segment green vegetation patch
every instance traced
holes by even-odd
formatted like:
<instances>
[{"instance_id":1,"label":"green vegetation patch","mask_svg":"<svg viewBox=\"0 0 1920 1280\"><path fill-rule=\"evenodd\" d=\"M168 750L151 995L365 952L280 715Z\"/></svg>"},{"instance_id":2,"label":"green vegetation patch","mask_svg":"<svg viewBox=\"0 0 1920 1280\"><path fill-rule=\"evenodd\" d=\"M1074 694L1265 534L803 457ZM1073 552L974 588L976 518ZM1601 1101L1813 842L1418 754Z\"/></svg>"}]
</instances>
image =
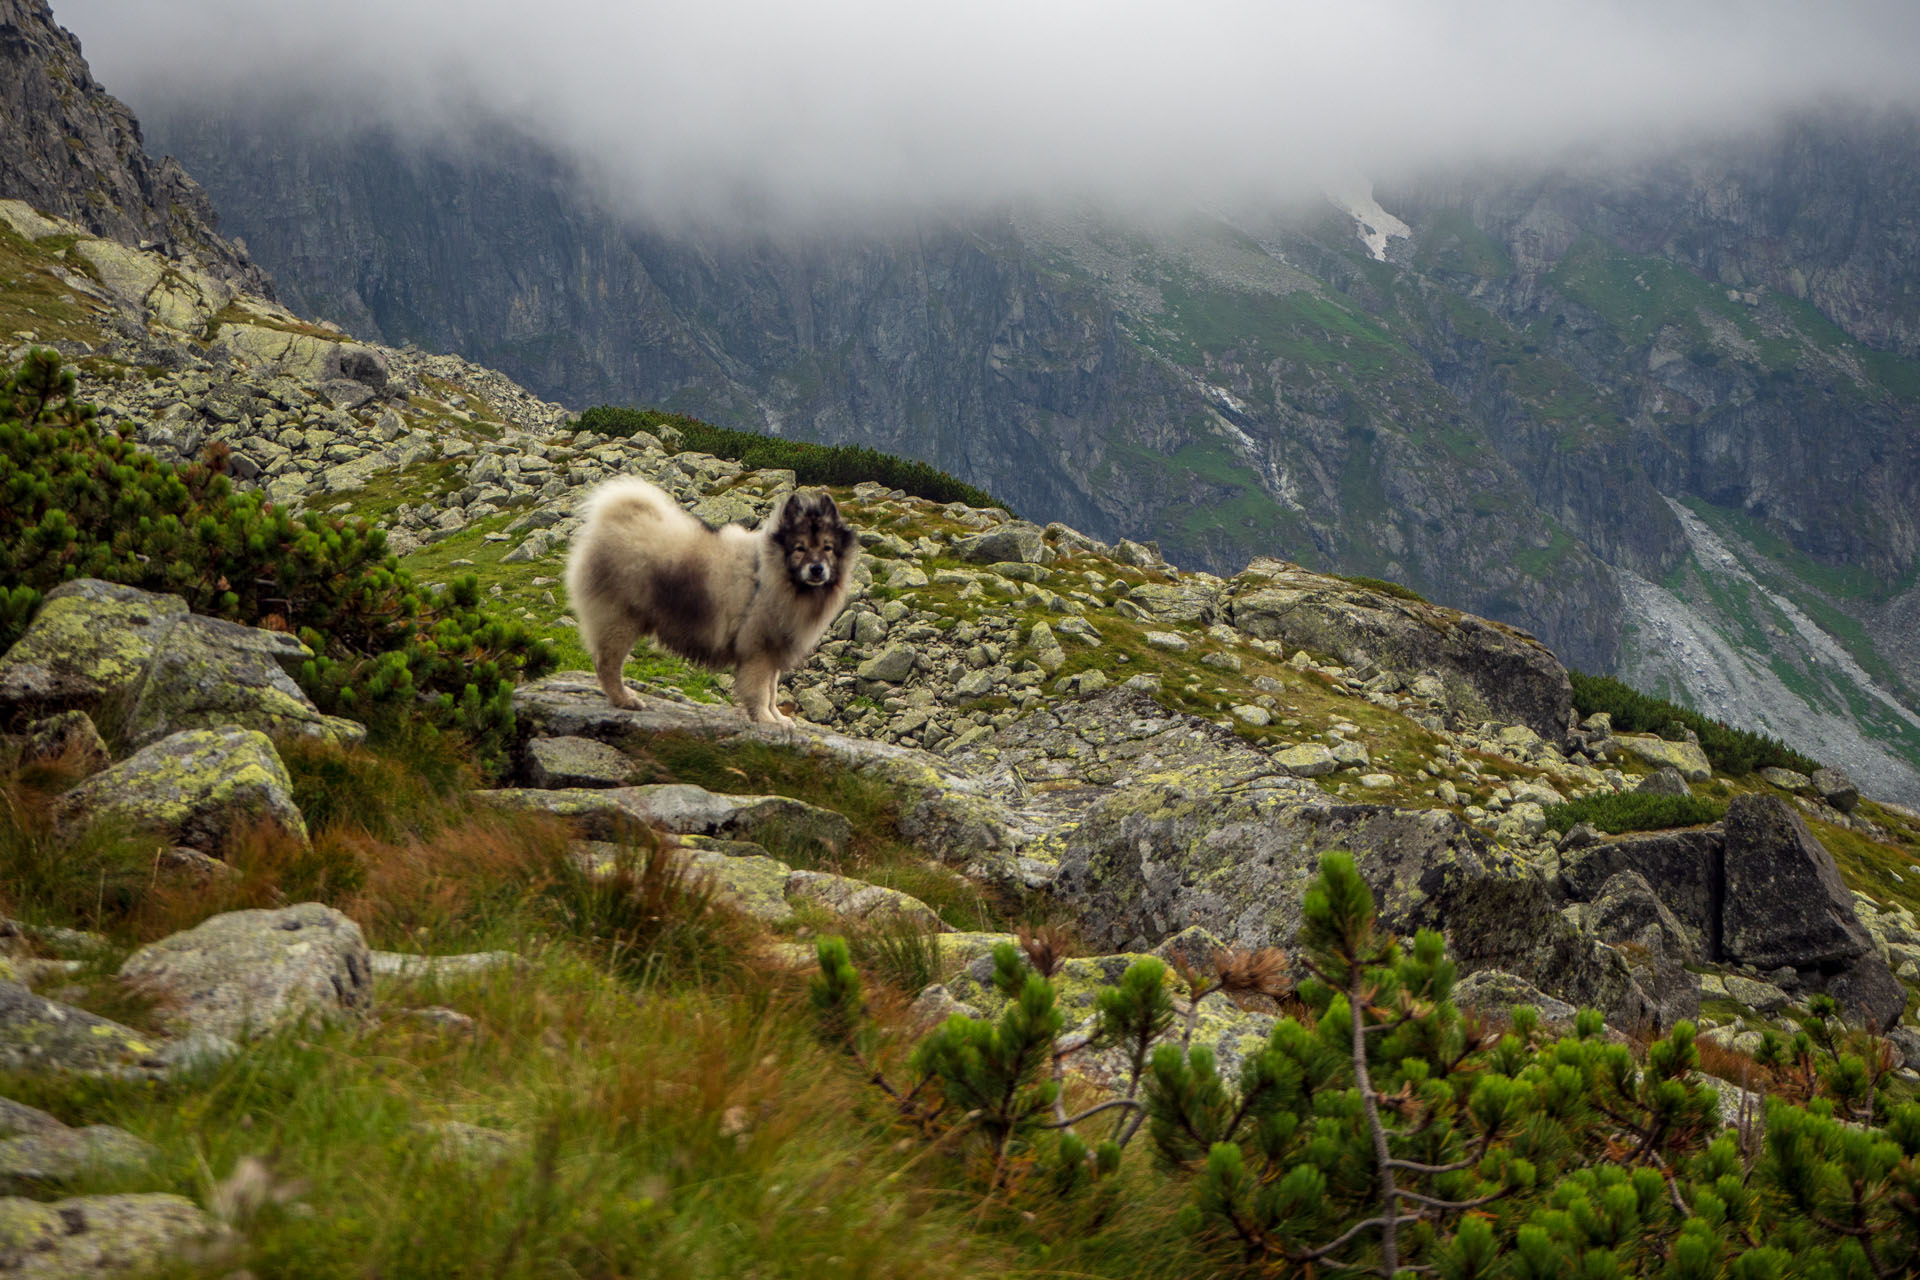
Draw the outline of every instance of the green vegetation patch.
<instances>
[{"instance_id":1,"label":"green vegetation patch","mask_svg":"<svg viewBox=\"0 0 1920 1280\"><path fill-rule=\"evenodd\" d=\"M1809 774L1821 765L1769 736L1735 728L1665 699L1645 694L1612 677L1593 676L1569 669L1575 706L1582 718L1602 711L1610 715L1614 729L1624 732L1654 733L1677 741L1689 729L1694 732L1713 766L1719 771L1736 776L1775 766Z\"/></svg>"},{"instance_id":2,"label":"green vegetation patch","mask_svg":"<svg viewBox=\"0 0 1920 1280\"><path fill-rule=\"evenodd\" d=\"M1623 792L1589 796L1547 808L1546 817L1549 826L1564 832L1580 822L1586 822L1601 830L1612 834L1698 825L1718 821L1725 816L1726 808L1724 804L1699 797L1662 795L1638 792Z\"/></svg>"},{"instance_id":3,"label":"green vegetation patch","mask_svg":"<svg viewBox=\"0 0 1920 1280\"><path fill-rule=\"evenodd\" d=\"M296 633L315 654L296 677L322 710L360 720L375 732L412 733L421 725L466 733L483 756L494 760L512 733L511 686L553 668L553 650L523 625L483 607L476 579L458 578L437 595L422 589L387 550L384 533L361 521L309 513L296 519L258 493L239 492L224 472L224 446L211 446L206 460L179 468L136 449L130 436L101 430L91 407L72 398L76 379L52 351L36 350L0 384L0 649L19 638L46 592L72 578L92 577L181 596L195 612Z\"/></svg>"}]
</instances>

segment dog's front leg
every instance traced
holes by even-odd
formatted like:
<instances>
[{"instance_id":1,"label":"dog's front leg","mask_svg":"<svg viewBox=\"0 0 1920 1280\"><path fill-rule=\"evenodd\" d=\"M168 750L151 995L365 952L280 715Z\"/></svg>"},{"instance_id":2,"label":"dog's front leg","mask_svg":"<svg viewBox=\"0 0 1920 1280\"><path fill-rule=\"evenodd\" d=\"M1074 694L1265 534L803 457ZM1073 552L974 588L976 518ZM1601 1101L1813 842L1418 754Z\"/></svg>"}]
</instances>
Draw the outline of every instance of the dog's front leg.
<instances>
[{"instance_id":1,"label":"dog's front leg","mask_svg":"<svg viewBox=\"0 0 1920 1280\"><path fill-rule=\"evenodd\" d=\"M760 659L742 662L736 673L735 688L736 700L751 721L778 724L792 724L791 719L780 712L776 704L777 686L780 669L776 663Z\"/></svg>"}]
</instances>

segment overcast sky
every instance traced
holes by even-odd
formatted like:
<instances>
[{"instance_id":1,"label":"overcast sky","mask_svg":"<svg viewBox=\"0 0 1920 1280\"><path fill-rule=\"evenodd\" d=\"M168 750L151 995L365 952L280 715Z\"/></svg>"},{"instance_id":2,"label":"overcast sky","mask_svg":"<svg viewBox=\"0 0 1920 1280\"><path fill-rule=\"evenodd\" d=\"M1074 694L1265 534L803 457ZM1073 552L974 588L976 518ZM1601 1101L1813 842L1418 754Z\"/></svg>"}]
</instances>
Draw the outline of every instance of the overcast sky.
<instances>
[{"instance_id":1,"label":"overcast sky","mask_svg":"<svg viewBox=\"0 0 1920 1280\"><path fill-rule=\"evenodd\" d=\"M1425 0L1301 3L1285 0L973 0L957 4L912 0L543 0L54 0L55 17L78 34L98 79L139 110L168 98L234 102L249 112L279 104L433 136L482 134L499 115L571 152L596 181L645 207L691 208L748 194L779 207L847 212L922 203L944 206L1062 192L1078 195L1193 193L1206 200L1296 192L1346 176L1681 140L1760 124L1780 110L1839 96L1910 104L1919 96L1920 4L1910 0Z\"/></svg>"}]
</instances>

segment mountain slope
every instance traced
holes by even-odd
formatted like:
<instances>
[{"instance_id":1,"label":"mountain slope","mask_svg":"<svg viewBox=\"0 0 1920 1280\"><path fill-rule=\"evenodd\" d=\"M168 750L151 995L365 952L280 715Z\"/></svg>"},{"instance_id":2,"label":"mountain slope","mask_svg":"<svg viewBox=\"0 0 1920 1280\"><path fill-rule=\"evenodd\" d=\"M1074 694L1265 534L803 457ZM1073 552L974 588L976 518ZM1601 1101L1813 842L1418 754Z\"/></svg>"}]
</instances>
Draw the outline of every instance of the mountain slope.
<instances>
[{"instance_id":1,"label":"mountain slope","mask_svg":"<svg viewBox=\"0 0 1920 1280\"><path fill-rule=\"evenodd\" d=\"M680 235L629 225L582 194L564 161L511 137L486 152L418 150L381 136L325 134L262 114L240 123L158 103L156 133L191 161L301 305L377 337L463 351L567 403L646 402L802 438L865 443L930 460L1042 519L1061 519L1105 537L1151 535L1177 560L1229 573L1258 553L1404 581L1435 598L1529 628L1579 667L1630 672L1635 617L1621 574L1659 583L1690 561L1690 543L1670 499L1738 512L1783 548L1778 570L1828 604L1819 624L1909 710L1920 675L1911 646L1878 638L1879 619L1910 612L1920 474L1912 316L1901 262L1911 231L1899 211L1917 168L1901 154L1911 121L1826 118L1633 173L1552 173L1426 186L1326 203L1251 220L1203 216L1151 225L1056 210L842 237ZM1826 735L1799 744L1859 768L1881 755L1902 793L1920 800L1920 763L1896 733L1867 724L1862 747ZM1784 685L1753 715L1756 728L1812 732L1801 693ZM1820 585L1833 572L1853 585L1837 596Z\"/></svg>"}]
</instances>

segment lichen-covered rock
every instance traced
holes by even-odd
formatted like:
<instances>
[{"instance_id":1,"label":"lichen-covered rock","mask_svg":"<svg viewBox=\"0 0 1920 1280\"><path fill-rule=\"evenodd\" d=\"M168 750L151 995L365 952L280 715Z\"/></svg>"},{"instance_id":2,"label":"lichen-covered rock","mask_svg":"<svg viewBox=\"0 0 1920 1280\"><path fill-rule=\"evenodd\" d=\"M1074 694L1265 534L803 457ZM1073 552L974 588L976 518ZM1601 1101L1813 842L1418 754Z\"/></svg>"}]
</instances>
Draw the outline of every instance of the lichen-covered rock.
<instances>
[{"instance_id":1,"label":"lichen-covered rock","mask_svg":"<svg viewBox=\"0 0 1920 1280\"><path fill-rule=\"evenodd\" d=\"M20 983L0 980L0 1067L12 1070L63 1070L86 1073L111 1073L160 1067L160 1042L113 1021L35 994Z\"/></svg>"},{"instance_id":2,"label":"lichen-covered rock","mask_svg":"<svg viewBox=\"0 0 1920 1280\"><path fill-rule=\"evenodd\" d=\"M0 1198L0 1273L26 1280L65 1280L77 1276L96 1276L151 1271L181 1258L194 1248L214 1246L228 1238L231 1232L185 1198L167 1193L80 1196L47 1203L15 1197Z\"/></svg>"},{"instance_id":3,"label":"lichen-covered rock","mask_svg":"<svg viewBox=\"0 0 1920 1280\"><path fill-rule=\"evenodd\" d=\"M1258 559L1235 580L1228 610L1233 626L1248 635L1335 656L1351 667L1375 666L1409 682L1425 673L1438 677L1448 708L1472 723L1485 720L1528 726L1551 744L1564 741L1573 699L1569 677L1550 651L1522 631L1453 610L1387 595L1278 560Z\"/></svg>"},{"instance_id":4,"label":"lichen-covered rock","mask_svg":"<svg viewBox=\"0 0 1920 1280\"><path fill-rule=\"evenodd\" d=\"M293 802L291 781L272 743L258 730L232 728L188 730L168 736L62 794L54 809L58 829L66 836L103 821L159 835L171 843L218 854L242 831L263 825L303 844L308 840L304 819Z\"/></svg>"},{"instance_id":5,"label":"lichen-covered rock","mask_svg":"<svg viewBox=\"0 0 1920 1280\"><path fill-rule=\"evenodd\" d=\"M210 617L190 615L180 618L157 649L121 734L129 746L143 746L180 730L235 725L259 730L273 737L300 735L349 744L364 740L365 728L352 721L322 714L288 674L313 656L308 647L291 634L243 626Z\"/></svg>"},{"instance_id":6,"label":"lichen-covered rock","mask_svg":"<svg viewBox=\"0 0 1920 1280\"><path fill-rule=\"evenodd\" d=\"M1310 778L1330 774L1339 768L1339 763L1330 749L1322 743L1301 743L1274 753L1274 761L1293 776Z\"/></svg>"},{"instance_id":7,"label":"lichen-covered rock","mask_svg":"<svg viewBox=\"0 0 1920 1280\"><path fill-rule=\"evenodd\" d=\"M314 655L295 636L189 614L183 599L86 578L57 587L22 638L0 663L0 706L13 718L59 710L83 710L126 746L142 747L179 730L239 725L275 735L300 734L353 743L365 737L361 725L321 714L289 674Z\"/></svg>"},{"instance_id":8,"label":"lichen-covered rock","mask_svg":"<svg viewBox=\"0 0 1920 1280\"><path fill-rule=\"evenodd\" d=\"M1704 751L1696 744L1684 741L1668 741L1653 735L1621 734L1609 739L1610 748L1621 749L1657 769L1674 768L1687 782L1704 782L1712 777L1712 767Z\"/></svg>"},{"instance_id":9,"label":"lichen-covered rock","mask_svg":"<svg viewBox=\"0 0 1920 1280\"><path fill-rule=\"evenodd\" d=\"M1644 777L1634 788L1635 793L1665 796L1682 797L1691 796L1691 791L1687 779L1678 768L1668 765L1663 765Z\"/></svg>"},{"instance_id":10,"label":"lichen-covered rock","mask_svg":"<svg viewBox=\"0 0 1920 1280\"><path fill-rule=\"evenodd\" d=\"M117 1127L102 1125L72 1128L62 1125L55 1129L44 1129L0 1140L0 1185L17 1186L23 1183L67 1183L83 1173L142 1165L158 1154L153 1145Z\"/></svg>"},{"instance_id":11,"label":"lichen-covered rock","mask_svg":"<svg viewBox=\"0 0 1920 1280\"><path fill-rule=\"evenodd\" d=\"M1516 975L1496 969L1483 969L1470 974L1459 980L1451 996L1458 1008L1475 1011L1484 1017L1510 1019L1513 1008L1524 1005L1534 1009L1545 1026L1570 1028L1578 1011L1574 1006L1544 993L1537 987Z\"/></svg>"},{"instance_id":12,"label":"lichen-covered rock","mask_svg":"<svg viewBox=\"0 0 1920 1280\"><path fill-rule=\"evenodd\" d=\"M132 700L164 638L188 612L185 601L89 578L62 584L50 592L26 633L0 660L0 708L10 718L20 721L70 709L125 708Z\"/></svg>"},{"instance_id":13,"label":"lichen-covered rock","mask_svg":"<svg viewBox=\"0 0 1920 1280\"><path fill-rule=\"evenodd\" d=\"M265 1034L290 1021L309 1015L355 1015L370 1007L372 997L370 952L357 924L339 912L316 902L274 910L249 910L220 914L191 929L141 948L120 969L121 978L155 991L183 1031L201 1031L237 1040Z\"/></svg>"},{"instance_id":14,"label":"lichen-covered rock","mask_svg":"<svg viewBox=\"0 0 1920 1280\"><path fill-rule=\"evenodd\" d=\"M999 562L1013 562L1043 564L1052 559L1054 553L1046 545L1042 527L1026 522L1015 521L984 533L960 539L954 545L953 552L957 558L971 563L988 564Z\"/></svg>"},{"instance_id":15,"label":"lichen-covered rock","mask_svg":"<svg viewBox=\"0 0 1920 1280\"><path fill-rule=\"evenodd\" d=\"M93 721L84 711L73 709L34 721L27 726L23 754L26 759L66 757L88 774L99 771L110 763L111 753Z\"/></svg>"},{"instance_id":16,"label":"lichen-covered rock","mask_svg":"<svg viewBox=\"0 0 1920 1280\"><path fill-rule=\"evenodd\" d=\"M851 878L818 871L798 870L790 873L785 888L786 896L818 903L848 920L872 921L890 918L908 920L935 930L943 927L936 912L917 899L903 892Z\"/></svg>"},{"instance_id":17,"label":"lichen-covered rock","mask_svg":"<svg viewBox=\"0 0 1920 1280\"><path fill-rule=\"evenodd\" d=\"M633 782L637 771L631 758L607 744L588 738L567 736L533 739L526 744L524 772L528 785L539 789L608 788L624 786Z\"/></svg>"},{"instance_id":18,"label":"lichen-covered rock","mask_svg":"<svg viewBox=\"0 0 1920 1280\"><path fill-rule=\"evenodd\" d=\"M636 824L675 833L738 838L773 847L807 846L828 857L846 849L852 826L841 814L786 797L773 795L723 795L684 783L604 789L504 789L475 792L479 799L505 807L534 810L577 821L587 839L616 840Z\"/></svg>"}]
</instances>

